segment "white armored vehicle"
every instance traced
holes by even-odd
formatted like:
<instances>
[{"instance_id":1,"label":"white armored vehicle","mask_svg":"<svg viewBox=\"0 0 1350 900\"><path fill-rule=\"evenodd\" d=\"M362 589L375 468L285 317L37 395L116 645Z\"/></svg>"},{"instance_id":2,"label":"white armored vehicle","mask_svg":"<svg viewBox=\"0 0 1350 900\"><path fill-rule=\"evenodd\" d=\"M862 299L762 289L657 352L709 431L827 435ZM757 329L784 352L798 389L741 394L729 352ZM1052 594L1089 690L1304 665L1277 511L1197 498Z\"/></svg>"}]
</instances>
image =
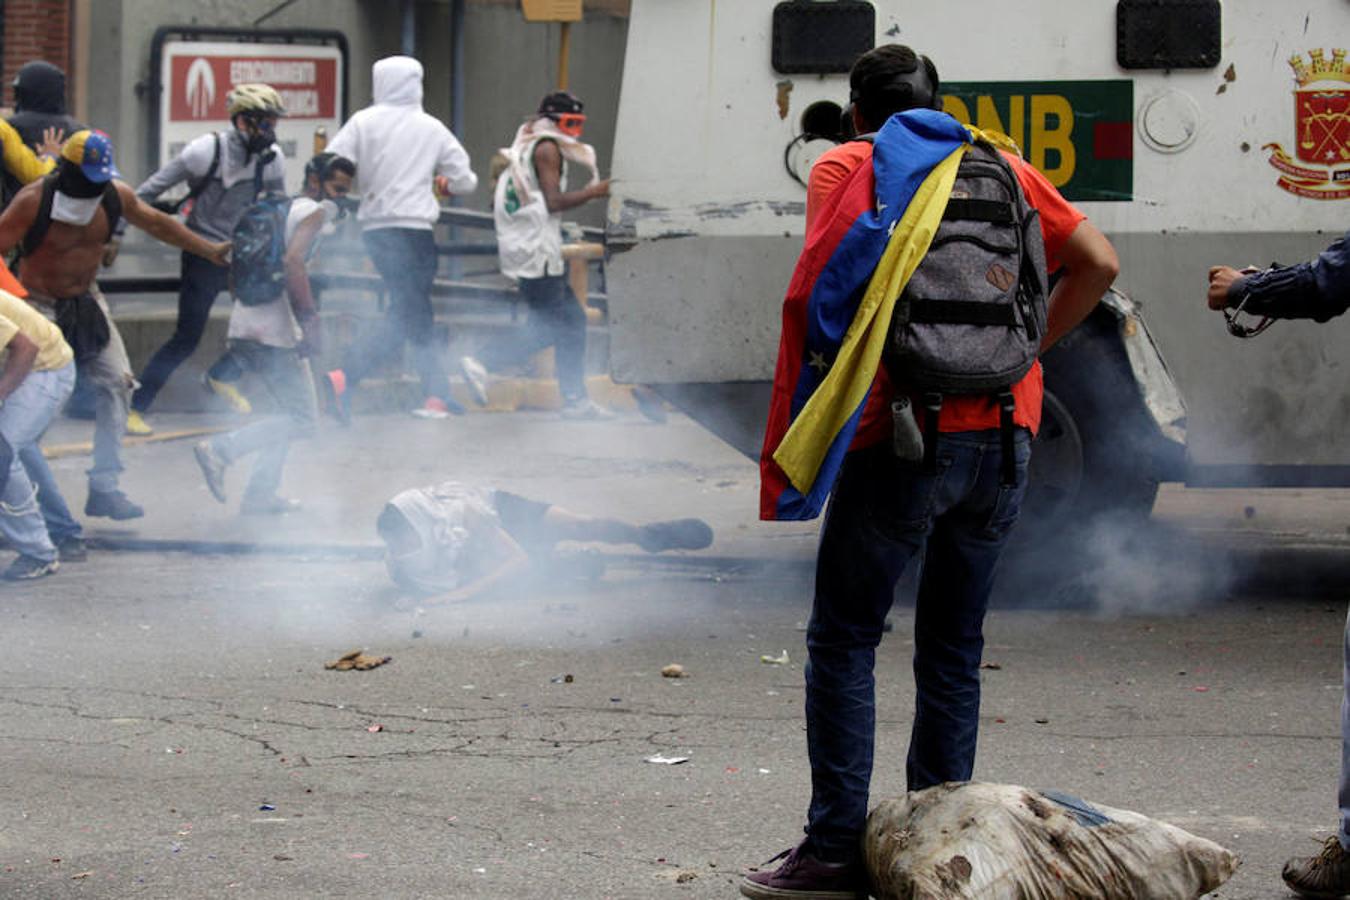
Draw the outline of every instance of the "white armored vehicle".
<instances>
[{"instance_id":1,"label":"white armored vehicle","mask_svg":"<svg viewBox=\"0 0 1350 900\"><path fill-rule=\"evenodd\" d=\"M1113 240L1123 264L1117 287L1083 325L1046 356L1047 419L1037 449L1027 516L1058 524L1105 510L1147 514L1161 480L1204 485L1350 485L1350 354L1345 327L1282 323L1242 347L1204 305L1207 267L1306 260L1350 226L1350 62L1350 4L1343 0L1222 4L1217 0L1053 0L911 3L894 0L633 0L618 119L608 237L615 254L608 268L614 375L621 380L665 385L664 392L749 453L757 453L776 350L782 299L803 237L804 185L811 160L836 139L851 60L876 43L903 42L932 57L941 76L945 108L959 118L1010 134L1030 160Z\"/></svg>"}]
</instances>

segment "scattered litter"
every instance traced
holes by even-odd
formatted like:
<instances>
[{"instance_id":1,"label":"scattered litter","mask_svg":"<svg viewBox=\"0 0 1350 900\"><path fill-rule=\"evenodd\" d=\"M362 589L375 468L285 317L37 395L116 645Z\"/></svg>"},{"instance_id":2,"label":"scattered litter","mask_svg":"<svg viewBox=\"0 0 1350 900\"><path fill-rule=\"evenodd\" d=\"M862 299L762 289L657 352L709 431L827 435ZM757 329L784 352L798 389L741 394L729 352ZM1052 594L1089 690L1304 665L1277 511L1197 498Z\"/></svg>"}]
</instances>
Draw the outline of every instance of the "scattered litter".
<instances>
[{"instance_id":1,"label":"scattered litter","mask_svg":"<svg viewBox=\"0 0 1350 900\"><path fill-rule=\"evenodd\" d=\"M613 703L618 703L622 702L622 697L610 697L609 700Z\"/></svg>"},{"instance_id":2,"label":"scattered litter","mask_svg":"<svg viewBox=\"0 0 1350 900\"><path fill-rule=\"evenodd\" d=\"M666 756L662 754L657 754L643 760L648 763L668 765L676 765L684 763L691 758L687 756Z\"/></svg>"},{"instance_id":3,"label":"scattered litter","mask_svg":"<svg viewBox=\"0 0 1350 900\"><path fill-rule=\"evenodd\" d=\"M273 858L276 861L293 861L293 857L281 854L275 854Z\"/></svg>"},{"instance_id":4,"label":"scattered litter","mask_svg":"<svg viewBox=\"0 0 1350 900\"><path fill-rule=\"evenodd\" d=\"M678 679L686 677L686 672L683 666L679 664L670 664L665 666L661 670L661 675L666 678Z\"/></svg>"},{"instance_id":5,"label":"scattered litter","mask_svg":"<svg viewBox=\"0 0 1350 900\"><path fill-rule=\"evenodd\" d=\"M476 874L486 874L487 869L482 867L478 867L471 870Z\"/></svg>"},{"instance_id":6,"label":"scattered litter","mask_svg":"<svg viewBox=\"0 0 1350 900\"><path fill-rule=\"evenodd\" d=\"M370 733L376 733L384 731L384 726L381 724L373 724L368 726L366 730Z\"/></svg>"},{"instance_id":7,"label":"scattered litter","mask_svg":"<svg viewBox=\"0 0 1350 900\"><path fill-rule=\"evenodd\" d=\"M687 883L697 878L697 873L689 871L681 871L676 877L676 884L682 884Z\"/></svg>"},{"instance_id":8,"label":"scattered litter","mask_svg":"<svg viewBox=\"0 0 1350 900\"><path fill-rule=\"evenodd\" d=\"M84 871L86 872L77 873L70 876L72 880L78 880L87 878L93 875L93 871Z\"/></svg>"},{"instance_id":9,"label":"scattered litter","mask_svg":"<svg viewBox=\"0 0 1350 900\"><path fill-rule=\"evenodd\" d=\"M771 770L766 768L758 768L757 771L760 774L765 774L763 775L771 774Z\"/></svg>"},{"instance_id":10,"label":"scattered litter","mask_svg":"<svg viewBox=\"0 0 1350 900\"><path fill-rule=\"evenodd\" d=\"M259 806L259 811L275 811L276 807L273 805L264 803Z\"/></svg>"},{"instance_id":11,"label":"scattered litter","mask_svg":"<svg viewBox=\"0 0 1350 900\"><path fill-rule=\"evenodd\" d=\"M1034 720L1036 724L1048 724L1050 719L1045 718L1038 718Z\"/></svg>"},{"instance_id":12,"label":"scattered litter","mask_svg":"<svg viewBox=\"0 0 1350 900\"><path fill-rule=\"evenodd\" d=\"M986 662L981 664L980 669L996 670L1000 670L1003 668L1001 664L992 662Z\"/></svg>"},{"instance_id":13,"label":"scattered litter","mask_svg":"<svg viewBox=\"0 0 1350 900\"><path fill-rule=\"evenodd\" d=\"M724 771L728 774L738 774L740 771L739 767L731 766L727 766Z\"/></svg>"},{"instance_id":14,"label":"scattered litter","mask_svg":"<svg viewBox=\"0 0 1350 900\"><path fill-rule=\"evenodd\" d=\"M760 656L760 661L765 664L776 665L786 665L790 662L788 651L784 648L778 657L763 655Z\"/></svg>"},{"instance_id":15,"label":"scattered litter","mask_svg":"<svg viewBox=\"0 0 1350 900\"><path fill-rule=\"evenodd\" d=\"M574 683L574 675L569 673L554 676L550 679L550 683L557 684L564 683L569 684Z\"/></svg>"},{"instance_id":16,"label":"scattered litter","mask_svg":"<svg viewBox=\"0 0 1350 900\"><path fill-rule=\"evenodd\" d=\"M1209 691L1209 687L1202 685L1197 685L1192 689L1196 692L1201 692L1201 693Z\"/></svg>"},{"instance_id":17,"label":"scattered litter","mask_svg":"<svg viewBox=\"0 0 1350 900\"><path fill-rule=\"evenodd\" d=\"M350 853L347 855L349 859L358 860L363 860L369 858L369 854L362 852L356 852L354 853Z\"/></svg>"},{"instance_id":18,"label":"scattered litter","mask_svg":"<svg viewBox=\"0 0 1350 900\"><path fill-rule=\"evenodd\" d=\"M348 652L336 660L324 664L325 669L342 671L349 670L368 670L392 661L392 656L370 656L358 649Z\"/></svg>"}]
</instances>

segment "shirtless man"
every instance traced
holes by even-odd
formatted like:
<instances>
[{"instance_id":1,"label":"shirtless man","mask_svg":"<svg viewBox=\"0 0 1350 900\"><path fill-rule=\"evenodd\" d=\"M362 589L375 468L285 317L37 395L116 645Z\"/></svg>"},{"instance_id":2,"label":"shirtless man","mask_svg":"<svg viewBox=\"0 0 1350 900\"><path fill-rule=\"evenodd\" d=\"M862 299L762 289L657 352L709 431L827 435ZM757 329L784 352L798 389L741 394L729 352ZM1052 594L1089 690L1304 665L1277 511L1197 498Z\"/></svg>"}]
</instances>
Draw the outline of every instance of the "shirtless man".
<instances>
[{"instance_id":1,"label":"shirtless man","mask_svg":"<svg viewBox=\"0 0 1350 900\"><path fill-rule=\"evenodd\" d=\"M95 438L85 514L122 520L141 517L145 512L118 489L122 441L134 379L122 341L95 280L107 242L121 216L159 240L225 266L230 242L213 243L188 230L182 223L139 200L130 186L119 180L110 139L101 131L83 130L71 136L63 146L56 171L22 189L0 216L0 256L22 246L20 280L29 293L28 300L59 326L74 351L78 371L97 390ZM49 531L68 531L77 526L54 489L43 489L51 476L42 460L24 460L26 469L38 469L36 483Z\"/></svg>"}]
</instances>

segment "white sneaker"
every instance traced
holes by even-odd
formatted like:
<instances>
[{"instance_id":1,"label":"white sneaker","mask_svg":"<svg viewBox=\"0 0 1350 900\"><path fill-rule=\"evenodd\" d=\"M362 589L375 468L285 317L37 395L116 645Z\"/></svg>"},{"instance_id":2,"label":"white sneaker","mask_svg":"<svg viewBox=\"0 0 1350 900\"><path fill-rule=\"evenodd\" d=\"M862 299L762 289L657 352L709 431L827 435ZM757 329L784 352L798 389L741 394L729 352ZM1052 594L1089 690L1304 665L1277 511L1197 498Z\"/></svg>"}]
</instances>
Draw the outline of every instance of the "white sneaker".
<instances>
[{"instance_id":1,"label":"white sneaker","mask_svg":"<svg viewBox=\"0 0 1350 900\"><path fill-rule=\"evenodd\" d=\"M459 365L462 374L475 402L480 406L486 406L488 402L487 386L488 374L486 367L474 357L466 355L460 358Z\"/></svg>"},{"instance_id":2,"label":"white sneaker","mask_svg":"<svg viewBox=\"0 0 1350 900\"><path fill-rule=\"evenodd\" d=\"M565 402L560 412L561 417L568 420L591 421L609 420L617 417L615 413L600 406L588 398Z\"/></svg>"}]
</instances>

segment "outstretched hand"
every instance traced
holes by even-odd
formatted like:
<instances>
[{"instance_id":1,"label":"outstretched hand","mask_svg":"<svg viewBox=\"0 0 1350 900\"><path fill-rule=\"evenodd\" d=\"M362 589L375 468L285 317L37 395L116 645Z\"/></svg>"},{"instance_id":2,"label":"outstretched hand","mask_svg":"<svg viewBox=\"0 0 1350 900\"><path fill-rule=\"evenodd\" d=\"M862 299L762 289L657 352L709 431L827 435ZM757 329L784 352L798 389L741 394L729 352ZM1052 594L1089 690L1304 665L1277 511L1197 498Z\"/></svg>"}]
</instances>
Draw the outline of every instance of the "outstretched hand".
<instances>
[{"instance_id":1,"label":"outstretched hand","mask_svg":"<svg viewBox=\"0 0 1350 900\"><path fill-rule=\"evenodd\" d=\"M211 252L206 258L215 265L225 267L229 265L232 247L232 243L228 241L210 244Z\"/></svg>"},{"instance_id":2,"label":"outstretched hand","mask_svg":"<svg viewBox=\"0 0 1350 900\"><path fill-rule=\"evenodd\" d=\"M1207 300L1208 307L1213 310L1224 310L1229 304L1229 291L1233 283L1245 275L1259 271L1256 267L1248 266L1240 270L1227 266L1214 266L1209 269L1208 277L1209 281Z\"/></svg>"},{"instance_id":3,"label":"outstretched hand","mask_svg":"<svg viewBox=\"0 0 1350 900\"><path fill-rule=\"evenodd\" d=\"M65 136L63 128L53 126L44 129L42 133L42 141L35 148L38 155L55 159L60 155Z\"/></svg>"},{"instance_id":4,"label":"outstretched hand","mask_svg":"<svg viewBox=\"0 0 1350 900\"><path fill-rule=\"evenodd\" d=\"M450 183L448 177L443 175L437 175L434 179L433 184L435 192L439 197L447 198L451 197Z\"/></svg>"}]
</instances>

